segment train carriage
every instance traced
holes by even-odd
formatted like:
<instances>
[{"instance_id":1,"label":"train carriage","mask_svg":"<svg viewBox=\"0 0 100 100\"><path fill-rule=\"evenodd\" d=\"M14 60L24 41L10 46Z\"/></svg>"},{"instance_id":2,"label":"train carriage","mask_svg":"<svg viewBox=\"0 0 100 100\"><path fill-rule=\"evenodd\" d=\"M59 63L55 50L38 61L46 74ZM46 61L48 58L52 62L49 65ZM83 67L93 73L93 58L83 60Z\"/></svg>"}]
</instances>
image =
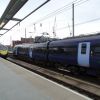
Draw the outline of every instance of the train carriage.
<instances>
[{"instance_id":1,"label":"train carriage","mask_svg":"<svg viewBox=\"0 0 100 100\"><path fill-rule=\"evenodd\" d=\"M89 74L91 71L91 73L100 74L100 35L96 35L98 36L93 36L81 37L66 39L62 40L54 41L49 44L49 57L48 57L50 62L53 62L59 64L57 63L61 64L66 65L68 69L72 72L77 72L75 71L82 72L80 71L86 72L88 70Z\"/></svg>"},{"instance_id":2,"label":"train carriage","mask_svg":"<svg viewBox=\"0 0 100 100\"><path fill-rule=\"evenodd\" d=\"M47 61L48 60L47 56L48 58L48 46L49 42L44 42L46 43L35 43L29 47L30 49L30 53L29 51L30 58L36 61Z\"/></svg>"}]
</instances>

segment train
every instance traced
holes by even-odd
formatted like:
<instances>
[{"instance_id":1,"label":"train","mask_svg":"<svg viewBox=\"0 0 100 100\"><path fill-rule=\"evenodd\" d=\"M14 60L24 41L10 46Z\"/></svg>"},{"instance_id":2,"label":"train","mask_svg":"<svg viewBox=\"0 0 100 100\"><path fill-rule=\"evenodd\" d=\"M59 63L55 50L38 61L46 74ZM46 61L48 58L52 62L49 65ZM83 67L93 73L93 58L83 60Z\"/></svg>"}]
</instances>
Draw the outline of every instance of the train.
<instances>
[{"instance_id":1,"label":"train","mask_svg":"<svg viewBox=\"0 0 100 100\"><path fill-rule=\"evenodd\" d=\"M4 45L0 44L0 57L1 57L6 59L8 55L8 47Z\"/></svg>"},{"instance_id":2,"label":"train","mask_svg":"<svg viewBox=\"0 0 100 100\"><path fill-rule=\"evenodd\" d=\"M17 45L14 47L13 54L16 57L20 57L26 59L30 59L34 62L35 61L43 61L41 62L52 64L58 66L65 66L63 67L72 73L81 73L88 74L86 73L93 75L100 76L100 35L94 35L92 36L78 37L65 39L54 41L50 41L43 43L25 44Z\"/></svg>"}]
</instances>

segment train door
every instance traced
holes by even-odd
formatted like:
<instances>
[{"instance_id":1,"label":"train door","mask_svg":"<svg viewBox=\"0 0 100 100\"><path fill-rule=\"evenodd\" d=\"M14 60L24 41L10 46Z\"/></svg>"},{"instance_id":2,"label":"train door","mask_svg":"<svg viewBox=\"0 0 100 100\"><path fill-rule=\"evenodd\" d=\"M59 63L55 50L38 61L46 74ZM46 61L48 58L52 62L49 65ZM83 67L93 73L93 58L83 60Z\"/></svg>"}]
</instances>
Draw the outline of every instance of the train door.
<instances>
[{"instance_id":1,"label":"train door","mask_svg":"<svg viewBox=\"0 0 100 100\"><path fill-rule=\"evenodd\" d=\"M29 48L29 57L32 58L32 48Z\"/></svg>"},{"instance_id":2,"label":"train door","mask_svg":"<svg viewBox=\"0 0 100 100\"><path fill-rule=\"evenodd\" d=\"M15 55L18 55L18 47L15 47Z\"/></svg>"},{"instance_id":3,"label":"train door","mask_svg":"<svg viewBox=\"0 0 100 100\"><path fill-rule=\"evenodd\" d=\"M90 50L90 42L81 42L83 43L79 43L78 46L78 60L77 58L78 62L78 65L82 66L89 67L90 64L89 64Z\"/></svg>"}]
</instances>

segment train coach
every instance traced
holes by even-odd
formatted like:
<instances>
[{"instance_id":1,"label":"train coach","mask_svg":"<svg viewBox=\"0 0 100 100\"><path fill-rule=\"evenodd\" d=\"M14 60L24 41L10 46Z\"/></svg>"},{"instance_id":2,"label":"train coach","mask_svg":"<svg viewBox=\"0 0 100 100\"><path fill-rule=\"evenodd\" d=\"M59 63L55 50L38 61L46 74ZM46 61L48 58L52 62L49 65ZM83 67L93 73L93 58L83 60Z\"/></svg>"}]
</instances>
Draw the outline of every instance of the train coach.
<instances>
[{"instance_id":1,"label":"train coach","mask_svg":"<svg viewBox=\"0 0 100 100\"><path fill-rule=\"evenodd\" d=\"M20 45L16 45L13 49L13 56L16 57L20 58L21 59L31 59L30 54L30 48L32 44L18 44Z\"/></svg>"},{"instance_id":2,"label":"train coach","mask_svg":"<svg viewBox=\"0 0 100 100\"><path fill-rule=\"evenodd\" d=\"M92 36L91 37L77 38L73 38L62 40L56 41L52 41L49 45L49 51L48 58L49 62L60 63L58 64L65 65L66 68L72 72L75 73L81 72L86 73L88 70L88 73L96 74L100 74L100 38L99 40L100 36Z\"/></svg>"},{"instance_id":3,"label":"train coach","mask_svg":"<svg viewBox=\"0 0 100 100\"><path fill-rule=\"evenodd\" d=\"M17 46L17 49L15 51L17 56L22 56L23 58L26 57L26 58L38 61L43 61L59 65L63 66L67 69L73 73L88 73L86 72L93 74L100 74L100 35L96 35L92 36L80 37L66 39L54 41L43 43L37 43L30 45L26 46L24 45ZM22 48L22 52L21 50ZM25 56L26 55L28 56Z\"/></svg>"}]
</instances>

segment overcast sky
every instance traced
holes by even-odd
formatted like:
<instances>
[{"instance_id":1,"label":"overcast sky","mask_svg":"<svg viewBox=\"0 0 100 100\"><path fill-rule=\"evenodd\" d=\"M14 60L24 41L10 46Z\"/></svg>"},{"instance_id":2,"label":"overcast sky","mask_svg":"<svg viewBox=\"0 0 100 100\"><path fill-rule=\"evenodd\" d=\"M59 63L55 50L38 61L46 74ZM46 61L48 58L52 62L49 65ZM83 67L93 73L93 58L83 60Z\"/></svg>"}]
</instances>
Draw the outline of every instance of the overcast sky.
<instances>
[{"instance_id":1,"label":"overcast sky","mask_svg":"<svg viewBox=\"0 0 100 100\"><path fill-rule=\"evenodd\" d=\"M52 38L54 36L53 33L53 27L55 26L56 37L61 38L63 38L70 37L72 32L72 2L76 3L75 4L75 36L77 35L86 34L88 33L100 31L100 19L99 21L100 15L100 11L99 13L100 5L100 0L51 0L51 1L34 13L18 25L15 27L10 31L0 38L0 42L4 44L11 44L11 40L20 40L21 37L25 37L25 27L26 29L26 36L29 37L34 37L38 35L43 35L40 33L44 32L48 32ZM47 0L28 0L28 1L23 7L14 17L15 18L23 19L21 18L23 18L29 13L45 1ZM4 11L10 0L1 0L0 3L0 17ZM11 28L16 22L11 21L4 27L7 28ZM6 32L4 31L0 31L0 34ZM34 25L35 23L35 27ZM52 13L53 12L55 13Z\"/></svg>"}]
</instances>

